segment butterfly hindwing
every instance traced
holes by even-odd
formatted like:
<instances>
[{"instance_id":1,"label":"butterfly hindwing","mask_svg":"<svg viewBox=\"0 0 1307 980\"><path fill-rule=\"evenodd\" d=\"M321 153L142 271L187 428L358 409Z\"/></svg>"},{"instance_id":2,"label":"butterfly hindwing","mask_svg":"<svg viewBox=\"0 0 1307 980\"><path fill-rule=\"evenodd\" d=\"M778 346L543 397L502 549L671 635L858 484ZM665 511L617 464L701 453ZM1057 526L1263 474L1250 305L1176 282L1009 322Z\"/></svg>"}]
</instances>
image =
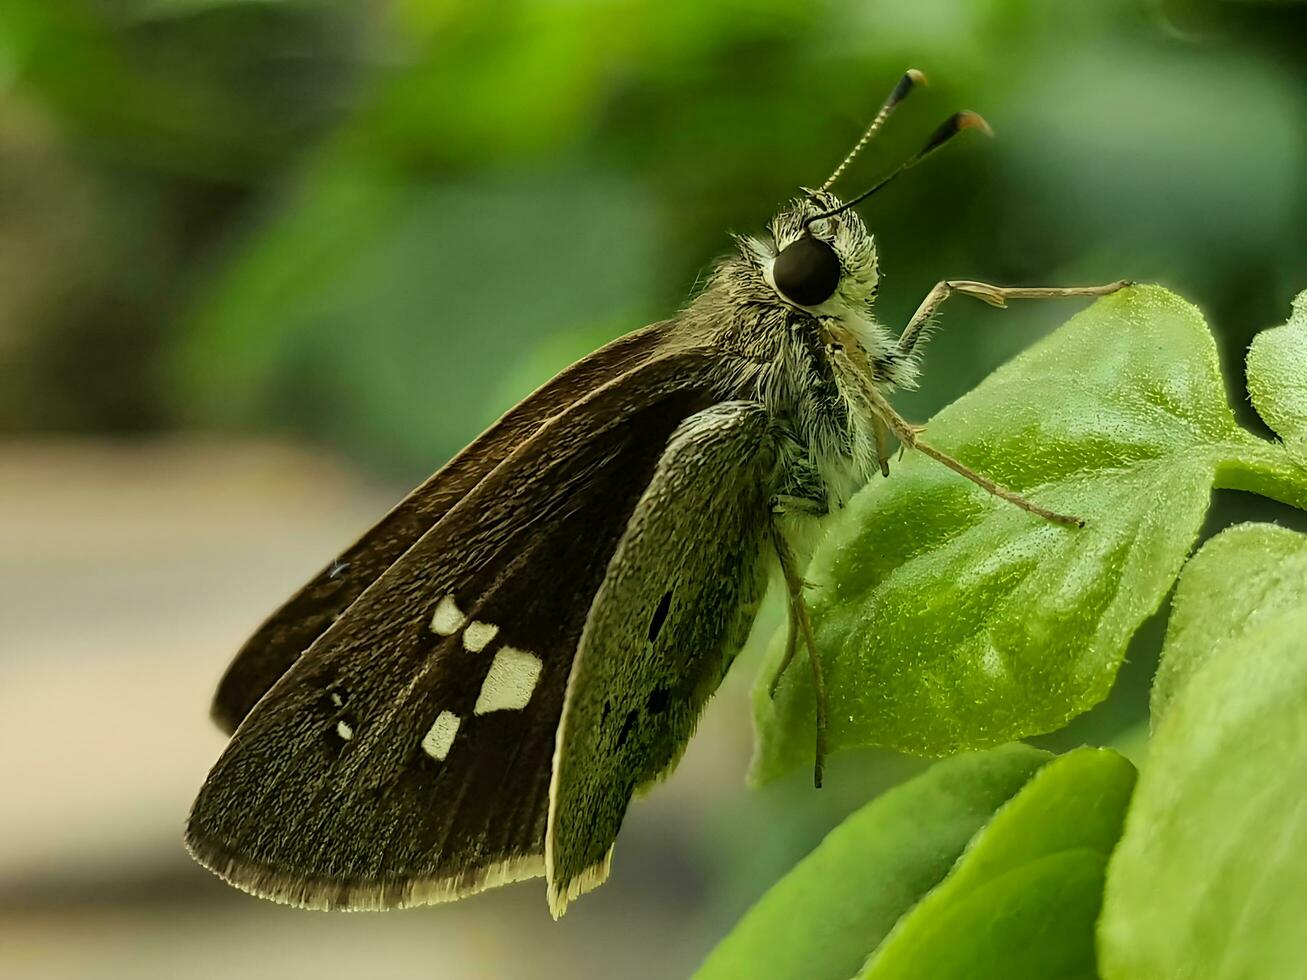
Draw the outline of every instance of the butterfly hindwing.
<instances>
[{"instance_id":1,"label":"butterfly hindwing","mask_svg":"<svg viewBox=\"0 0 1307 980\"><path fill-rule=\"evenodd\" d=\"M247 891L297 904L319 907L388 907L451 898L506 880L541 873L555 732L585 618L612 556L673 432L684 419L708 404L706 360L687 355L658 358L642 367L641 403L630 404L630 387L604 386L543 426L512 453L385 571L273 686L241 724L200 792L188 828L188 843L200 861Z\"/></svg>"},{"instance_id":2,"label":"butterfly hindwing","mask_svg":"<svg viewBox=\"0 0 1307 980\"><path fill-rule=\"evenodd\" d=\"M560 915L568 900L606 878L612 845L634 790L666 773L677 761L703 709L744 641L766 586L765 547L770 528L771 475L776 461L764 407L752 402L724 402L701 411L678 427L631 518L591 609L571 677L557 741L547 840L547 859L551 908Z\"/></svg>"},{"instance_id":3,"label":"butterfly hindwing","mask_svg":"<svg viewBox=\"0 0 1307 980\"><path fill-rule=\"evenodd\" d=\"M593 391L650 361L671 325L670 321L649 326L616 340L560 374L513 409L407 497L265 620L238 652L220 682L213 704L212 715L222 730L231 733L259 699L299 657L392 564L515 449L547 422Z\"/></svg>"}]
</instances>

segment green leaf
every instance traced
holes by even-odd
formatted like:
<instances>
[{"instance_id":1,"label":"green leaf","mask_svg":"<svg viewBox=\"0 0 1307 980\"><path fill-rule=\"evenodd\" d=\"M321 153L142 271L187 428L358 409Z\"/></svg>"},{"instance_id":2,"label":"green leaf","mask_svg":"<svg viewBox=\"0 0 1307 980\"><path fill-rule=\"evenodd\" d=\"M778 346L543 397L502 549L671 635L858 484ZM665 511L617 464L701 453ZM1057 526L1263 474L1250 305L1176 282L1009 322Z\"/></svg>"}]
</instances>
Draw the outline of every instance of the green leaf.
<instances>
[{"instance_id":1,"label":"green leaf","mask_svg":"<svg viewBox=\"0 0 1307 980\"><path fill-rule=\"evenodd\" d=\"M975 838L953 872L896 926L859 974L861 980L983 978L1058 978L1094 975L1094 923L1098 916L1106 861L1118 839L1135 779L1134 767L1111 750L1085 748L1067 754L1045 765Z\"/></svg>"},{"instance_id":2,"label":"green leaf","mask_svg":"<svg viewBox=\"0 0 1307 980\"><path fill-rule=\"evenodd\" d=\"M922 775L891 790L849 817L752 908L696 974L698 980L730 980L741 977L767 977L776 980L847 980L904 913L946 875L971 838L1051 756L1022 744L943 761Z\"/></svg>"},{"instance_id":3,"label":"green leaf","mask_svg":"<svg viewBox=\"0 0 1307 980\"><path fill-rule=\"evenodd\" d=\"M1302 292L1294 301L1291 316L1285 325L1261 332L1252 341L1247 360L1248 390L1254 405L1264 421L1291 447L1299 451L1307 451L1307 292Z\"/></svg>"},{"instance_id":4,"label":"green leaf","mask_svg":"<svg viewBox=\"0 0 1307 980\"><path fill-rule=\"evenodd\" d=\"M1244 636L1267 620L1307 602L1307 548L1302 535L1273 525L1247 524L1230 528L1209 540L1186 566L1175 594L1162 659L1154 682L1150 706L1155 726L1165 715L1179 688L1229 642Z\"/></svg>"},{"instance_id":5,"label":"green leaf","mask_svg":"<svg viewBox=\"0 0 1307 980\"><path fill-rule=\"evenodd\" d=\"M1302 775L1307 767L1307 580L1300 571L1307 560L1307 537L1273 529L1244 527L1229 531L1204 548L1182 580L1176 614L1186 621L1169 636L1164 655L1171 674L1164 713L1158 722L1122 841L1109 869L1099 939L1102 972L1108 980L1141 980L1159 977L1258 978L1277 980L1307 977L1301 926L1307 918L1307 816ZM1217 574L1217 562L1224 560L1226 575Z\"/></svg>"},{"instance_id":6,"label":"green leaf","mask_svg":"<svg viewBox=\"0 0 1307 980\"><path fill-rule=\"evenodd\" d=\"M1042 504L1089 520L1080 531L1052 525L993 498L928 458L909 455L886 480L876 479L839 515L807 574L818 586L811 598L817 641L827 670L830 748L877 744L924 755L982 747L1052 730L1101 700L1109 691L1130 636L1166 595L1202 525L1216 468L1257 441L1237 427L1225 399L1214 343L1197 309L1162 288L1140 286L1102 299L933 418L925 437L935 445ZM760 742L754 759L754 778L769 779L812 758L813 697L807 666L799 661L785 674L774 703L766 696L767 669L754 695Z\"/></svg>"}]
</instances>

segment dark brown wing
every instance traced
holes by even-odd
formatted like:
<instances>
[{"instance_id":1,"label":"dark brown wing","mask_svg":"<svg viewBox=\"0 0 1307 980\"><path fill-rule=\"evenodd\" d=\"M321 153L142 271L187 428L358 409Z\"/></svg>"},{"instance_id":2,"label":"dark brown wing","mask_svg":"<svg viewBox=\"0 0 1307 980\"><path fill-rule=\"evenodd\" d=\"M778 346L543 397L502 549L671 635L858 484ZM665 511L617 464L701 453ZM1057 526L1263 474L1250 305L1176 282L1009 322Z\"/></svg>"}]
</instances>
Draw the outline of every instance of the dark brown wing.
<instances>
[{"instance_id":1,"label":"dark brown wing","mask_svg":"<svg viewBox=\"0 0 1307 980\"><path fill-rule=\"evenodd\" d=\"M637 369L637 380L600 388L547 423L515 450L378 578L261 699L241 725L198 796L188 825L187 842L200 861L241 888L282 901L316 907L389 907L451 898L515 878L541 873L552 758L566 684L585 618L619 540L671 434L682 420L711 401L712 362L697 354L661 355Z\"/></svg>"},{"instance_id":2,"label":"dark brown wing","mask_svg":"<svg viewBox=\"0 0 1307 980\"><path fill-rule=\"evenodd\" d=\"M655 353L673 321L665 321L621 337L563 372L500 418L495 424L410 494L269 617L240 649L220 681L211 710L214 720L227 734L233 732L253 706L302 654L373 582L496 466L546 422L598 388L647 362Z\"/></svg>"}]
</instances>

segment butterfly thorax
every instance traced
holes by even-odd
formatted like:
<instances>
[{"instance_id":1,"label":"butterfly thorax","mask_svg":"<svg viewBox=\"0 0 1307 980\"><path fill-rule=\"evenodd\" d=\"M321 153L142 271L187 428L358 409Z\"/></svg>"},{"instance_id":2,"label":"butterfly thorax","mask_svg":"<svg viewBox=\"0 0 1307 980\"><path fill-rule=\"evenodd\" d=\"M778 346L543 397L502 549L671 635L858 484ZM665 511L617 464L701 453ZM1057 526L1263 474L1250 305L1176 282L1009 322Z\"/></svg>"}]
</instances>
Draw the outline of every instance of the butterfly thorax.
<instances>
[{"instance_id":1,"label":"butterfly thorax","mask_svg":"<svg viewBox=\"0 0 1307 980\"><path fill-rule=\"evenodd\" d=\"M849 213L815 222L808 233L831 245L840 262L840 277L834 294L811 308L791 301L777 288L771 272L778 254L804 233L803 219L839 202L830 194L800 199L770 222L768 237L738 237L738 253L720 262L705 287L681 316L683 330L701 342L708 341L718 356L725 353L721 397L755 400L768 409L778 441L778 494L815 503L828 510L840 508L876 469L877 455L871 415L854 385L836 371L831 348L854 345L856 358L883 388L910 387L915 383L915 363L897 356L891 336L874 318L873 306L878 278L875 245L858 215Z\"/></svg>"}]
</instances>

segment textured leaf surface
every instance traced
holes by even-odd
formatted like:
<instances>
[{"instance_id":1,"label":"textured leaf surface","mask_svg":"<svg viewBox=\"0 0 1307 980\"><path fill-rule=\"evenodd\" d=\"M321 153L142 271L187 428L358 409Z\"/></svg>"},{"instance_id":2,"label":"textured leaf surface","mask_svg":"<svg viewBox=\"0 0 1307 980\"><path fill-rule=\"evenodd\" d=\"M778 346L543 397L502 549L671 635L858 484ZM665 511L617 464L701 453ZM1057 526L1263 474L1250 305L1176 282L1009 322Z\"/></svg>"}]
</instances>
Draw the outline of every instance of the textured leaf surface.
<instances>
[{"instance_id":1,"label":"textured leaf surface","mask_svg":"<svg viewBox=\"0 0 1307 980\"><path fill-rule=\"evenodd\" d=\"M810 600L830 694L830 747L875 744L926 755L983 747L1055 729L1102 699L1110 688L1130 636L1164 598L1201 527L1216 467L1254 440L1237 427L1226 402L1214 344L1201 316L1192 306L1159 287L1137 287L1102 299L932 419L925 437L974 467L1046 505L1084 517L1089 525L1079 531L1046 523L995 499L929 459L909 455L886 480L877 479L840 514L807 574L817 585ZM765 780L811 759L814 709L809 672L801 661L786 673L774 702L765 695L771 670L764 670L754 698L760 738L753 773Z\"/></svg>"},{"instance_id":2,"label":"textured leaf surface","mask_svg":"<svg viewBox=\"0 0 1307 980\"><path fill-rule=\"evenodd\" d=\"M1164 654L1171 680L1121 844L1109 868L1099 940L1101 967L1106 980L1141 980L1158 977L1257 978L1280 980L1307 977L1301 926L1307 918L1307 804L1302 781L1307 761L1307 578L1289 571L1307 560L1307 537L1271 528L1242 527L1228 531L1203 549L1182 581L1175 616L1183 621L1169 635Z\"/></svg>"},{"instance_id":3,"label":"textured leaf surface","mask_svg":"<svg viewBox=\"0 0 1307 980\"><path fill-rule=\"evenodd\" d=\"M1166 712L1178 689L1229 642L1240 638L1288 610L1307 603L1307 546L1302 535L1274 525L1247 524L1233 527L1210 539L1185 567L1175 594L1163 656L1154 682L1150 706L1155 726Z\"/></svg>"},{"instance_id":4,"label":"textured leaf surface","mask_svg":"<svg viewBox=\"0 0 1307 980\"><path fill-rule=\"evenodd\" d=\"M1307 291L1296 297L1289 320L1285 325L1258 333L1252 342L1247 359L1248 388L1252 400L1260 416L1292 449L1307 452Z\"/></svg>"},{"instance_id":5,"label":"textured leaf surface","mask_svg":"<svg viewBox=\"0 0 1307 980\"><path fill-rule=\"evenodd\" d=\"M976 837L952 873L904 918L879 947L858 976L864 980L1027 978L1034 980L1095 975L1094 924L1099 912L1105 866L1119 836L1136 775L1132 764L1109 749L1079 749L1046 764Z\"/></svg>"},{"instance_id":6,"label":"textured leaf surface","mask_svg":"<svg viewBox=\"0 0 1307 980\"><path fill-rule=\"evenodd\" d=\"M698 980L731 980L742 977L767 977L776 980L846 980L858 970L870 952L910 907L944 878L973 835L1051 758L1048 753L1021 744L941 762L924 774L888 792L847 819L758 902L710 956L697 975Z\"/></svg>"}]
</instances>

